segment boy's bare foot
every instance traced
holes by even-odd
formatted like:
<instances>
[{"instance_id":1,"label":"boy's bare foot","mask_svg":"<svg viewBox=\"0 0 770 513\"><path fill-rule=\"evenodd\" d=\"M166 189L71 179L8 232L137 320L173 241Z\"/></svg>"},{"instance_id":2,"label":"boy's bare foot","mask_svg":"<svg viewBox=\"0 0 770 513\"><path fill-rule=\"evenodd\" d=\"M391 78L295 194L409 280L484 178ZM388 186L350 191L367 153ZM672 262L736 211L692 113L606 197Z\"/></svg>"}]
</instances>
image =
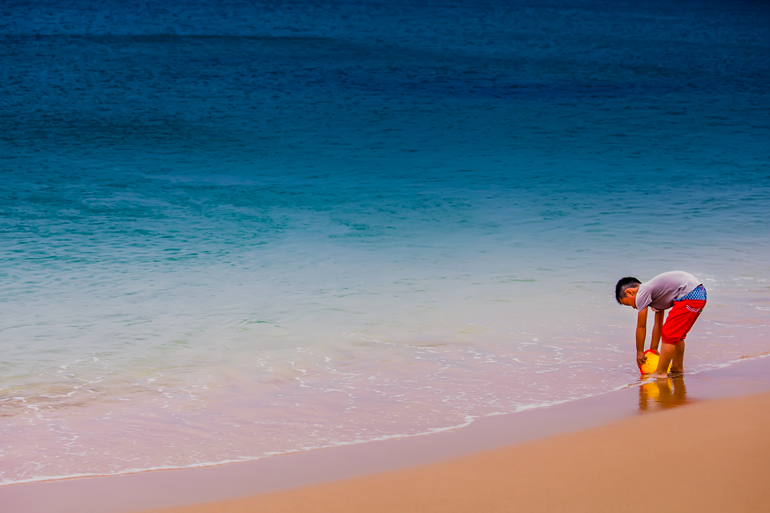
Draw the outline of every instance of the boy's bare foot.
<instances>
[{"instance_id":1,"label":"boy's bare foot","mask_svg":"<svg viewBox=\"0 0 770 513\"><path fill-rule=\"evenodd\" d=\"M650 374L649 377L659 379L666 379L668 378L668 374L664 372L660 373L656 371Z\"/></svg>"},{"instance_id":2,"label":"boy's bare foot","mask_svg":"<svg viewBox=\"0 0 770 513\"><path fill-rule=\"evenodd\" d=\"M676 374L676 375L685 373L683 368L677 368L673 366L669 370L671 374Z\"/></svg>"}]
</instances>

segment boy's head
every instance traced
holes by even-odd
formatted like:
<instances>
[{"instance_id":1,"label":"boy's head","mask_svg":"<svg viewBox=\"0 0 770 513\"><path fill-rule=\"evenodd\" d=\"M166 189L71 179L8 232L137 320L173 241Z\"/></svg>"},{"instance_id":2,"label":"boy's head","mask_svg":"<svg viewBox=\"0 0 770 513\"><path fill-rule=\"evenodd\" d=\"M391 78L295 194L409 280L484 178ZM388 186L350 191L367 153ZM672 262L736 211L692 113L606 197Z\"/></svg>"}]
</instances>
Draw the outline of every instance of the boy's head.
<instances>
[{"instance_id":1,"label":"boy's head","mask_svg":"<svg viewBox=\"0 0 770 513\"><path fill-rule=\"evenodd\" d=\"M619 304L636 308L636 293L641 282L637 279L633 277L623 277L617 283L615 289L615 295L616 299Z\"/></svg>"}]
</instances>

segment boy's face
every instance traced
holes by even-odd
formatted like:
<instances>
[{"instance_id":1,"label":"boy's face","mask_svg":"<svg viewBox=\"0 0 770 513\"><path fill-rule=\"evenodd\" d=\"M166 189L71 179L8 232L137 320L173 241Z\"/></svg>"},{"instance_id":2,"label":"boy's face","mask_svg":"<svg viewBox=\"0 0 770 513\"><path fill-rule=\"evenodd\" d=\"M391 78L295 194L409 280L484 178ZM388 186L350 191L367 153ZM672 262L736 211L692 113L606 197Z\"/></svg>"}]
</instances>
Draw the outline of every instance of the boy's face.
<instances>
[{"instance_id":1,"label":"boy's face","mask_svg":"<svg viewBox=\"0 0 770 513\"><path fill-rule=\"evenodd\" d=\"M626 297L621 299L621 304L632 307L632 308L636 309L636 295L638 291L639 286L638 285L634 287L626 289L625 294L626 292Z\"/></svg>"}]
</instances>

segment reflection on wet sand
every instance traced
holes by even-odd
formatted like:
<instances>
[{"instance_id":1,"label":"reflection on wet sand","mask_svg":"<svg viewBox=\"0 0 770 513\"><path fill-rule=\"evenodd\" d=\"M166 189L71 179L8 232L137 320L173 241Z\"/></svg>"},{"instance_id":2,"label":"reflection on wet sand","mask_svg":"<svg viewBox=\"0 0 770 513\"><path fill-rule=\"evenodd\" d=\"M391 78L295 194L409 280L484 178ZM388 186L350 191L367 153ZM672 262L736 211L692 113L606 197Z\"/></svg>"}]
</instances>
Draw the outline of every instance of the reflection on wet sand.
<instances>
[{"instance_id":1,"label":"reflection on wet sand","mask_svg":"<svg viewBox=\"0 0 770 513\"><path fill-rule=\"evenodd\" d=\"M639 410L642 412L657 411L683 405L688 402L684 376L680 375L670 376L666 379L658 379L642 384L639 389Z\"/></svg>"}]
</instances>

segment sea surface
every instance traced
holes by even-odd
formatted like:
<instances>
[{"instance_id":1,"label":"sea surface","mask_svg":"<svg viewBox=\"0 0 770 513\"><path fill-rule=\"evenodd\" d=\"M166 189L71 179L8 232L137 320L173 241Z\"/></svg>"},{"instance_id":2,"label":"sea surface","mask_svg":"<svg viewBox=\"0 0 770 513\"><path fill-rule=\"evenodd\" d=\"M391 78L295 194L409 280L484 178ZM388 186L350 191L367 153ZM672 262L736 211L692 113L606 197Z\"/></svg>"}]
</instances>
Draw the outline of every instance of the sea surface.
<instances>
[{"instance_id":1,"label":"sea surface","mask_svg":"<svg viewBox=\"0 0 770 513\"><path fill-rule=\"evenodd\" d=\"M614 302L614 282L627 274L645 280L667 270L688 270L708 288L709 305L688 339L686 365L693 373L770 352L770 3L757 1L648 2L539 0L525 1L215 1L181 2L8 0L0 4L0 485L58 478L197 466L456 428L479 418L597 395L638 382L634 345L635 312Z\"/></svg>"}]
</instances>

